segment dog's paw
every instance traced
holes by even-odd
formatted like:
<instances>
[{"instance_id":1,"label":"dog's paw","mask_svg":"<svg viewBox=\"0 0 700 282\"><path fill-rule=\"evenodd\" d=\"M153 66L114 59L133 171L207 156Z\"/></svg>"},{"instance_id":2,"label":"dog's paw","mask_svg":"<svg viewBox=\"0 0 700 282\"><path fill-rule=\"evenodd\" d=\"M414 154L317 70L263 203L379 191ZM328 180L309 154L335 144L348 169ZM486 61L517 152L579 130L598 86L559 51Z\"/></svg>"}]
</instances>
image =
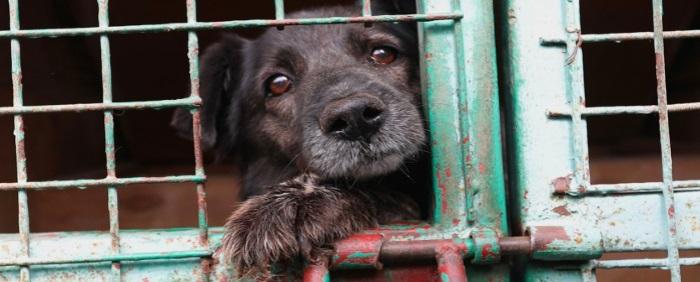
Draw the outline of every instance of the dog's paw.
<instances>
[{"instance_id":1,"label":"dog's paw","mask_svg":"<svg viewBox=\"0 0 700 282\"><path fill-rule=\"evenodd\" d=\"M233 265L241 276L247 276L252 274L265 276L270 274L270 267L273 263L290 260L298 255L299 251L295 230L295 223L298 202L293 192L285 189L278 189L270 193L254 197L242 203L240 207L229 218L225 226L225 233L222 243L222 251L224 255Z\"/></svg>"}]
</instances>

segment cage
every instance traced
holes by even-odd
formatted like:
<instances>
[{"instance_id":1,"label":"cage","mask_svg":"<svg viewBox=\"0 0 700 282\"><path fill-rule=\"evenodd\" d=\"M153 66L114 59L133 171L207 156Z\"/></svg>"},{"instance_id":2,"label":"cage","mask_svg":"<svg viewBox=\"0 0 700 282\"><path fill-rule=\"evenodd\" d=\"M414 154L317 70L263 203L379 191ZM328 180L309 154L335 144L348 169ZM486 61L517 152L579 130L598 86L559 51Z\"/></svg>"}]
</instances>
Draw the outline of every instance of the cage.
<instances>
[{"instance_id":1,"label":"cage","mask_svg":"<svg viewBox=\"0 0 700 282\"><path fill-rule=\"evenodd\" d=\"M669 281L681 281L681 268L700 264L697 253L682 253L700 248L698 175L679 180L673 176L669 114L699 110L698 102L673 102L667 91L665 40L699 37L698 29L664 31L662 0L653 0L648 7L651 30L602 33L586 33L579 17L602 12L592 8L583 12L577 0L547 1L417 0L418 13L406 15L373 15L370 1L357 1L362 7L361 17L286 19L286 11L306 3L279 0L250 4L187 0L177 4L137 4L119 1L28 3L8 0L9 26L0 26L0 38L8 46L7 77L11 77L10 97L0 98L0 130L7 126L7 136L0 135L1 170L13 172L0 180L0 209L18 220L0 229L0 281L109 280L113 281L234 280L238 273L218 253L223 231L219 226L235 202L235 168L219 165L206 167L200 139L199 51L216 31L280 28L291 25L368 24L379 22L418 22L421 79L430 138L433 201L431 218L424 222L390 225L357 234L335 244L336 253L327 264L300 265L288 271L308 281L508 281L596 281L596 271L621 268L667 269ZM657 127L660 180L643 182L591 176L605 169L595 158L594 119L620 115L651 116ZM646 105L629 106L624 96L611 105L586 106L587 89L598 89L583 72L596 66L583 55L597 44L624 41L654 42L650 56L656 98ZM167 138L168 109L189 108L193 117L194 145L181 141L152 142ZM95 70L75 63L71 58L36 59L34 54L51 53L59 47L94 55ZM96 222L87 228L66 229L55 223L75 216L56 216L62 209L90 207L78 212ZM33 67L44 63L96 73L94 77L73 78L60 75L62 68L50 69L48 78L29 74L47 69ZM33 85L47 84L45 92L71 93L73 89L64 86L70 80L81 91L98 95L32 98ZM40 21L46 10L75 10L72 21ZM609 253L663 251L654 258L615 259ZM178 69L175 75L158 77L159 62ZM159 218L164 214L174 214L154 225L143 224L146 213ZM61 152L58 139L41 138L60 135L76 152ZM187 89L187 82L192 86L189 98L166 90ZM147 210L162 201L171 209ZM699 5L687 4L686 10L697 11ZM190 166L163 166L176 161ZM139 56L142 65L128 64ZM63 205L50 204L65 196ZM99 134L98 142L85 137ZM69 45L81 39L83 46ZM164 58L146 60L151 55Z\"/></svg>"}]
</instances>

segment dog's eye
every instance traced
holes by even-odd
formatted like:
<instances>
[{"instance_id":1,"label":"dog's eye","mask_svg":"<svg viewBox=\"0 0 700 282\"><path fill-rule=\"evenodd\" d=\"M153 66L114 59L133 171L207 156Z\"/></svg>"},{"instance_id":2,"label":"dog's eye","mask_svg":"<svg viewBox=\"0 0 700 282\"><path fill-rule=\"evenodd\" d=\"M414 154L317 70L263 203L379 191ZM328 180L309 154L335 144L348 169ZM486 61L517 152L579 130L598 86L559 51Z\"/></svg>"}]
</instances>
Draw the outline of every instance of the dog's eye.
<instances>
[{"instance_id":1,"label":"dog's eye","mask_svg":"<svg viewBox=\"0 0 700 282\"><path fill-rule=\"evenodd\" d=\"M292 84L291 78L281 74L277 74L272 76L268 80L267 85L267 89L269 94L274 96L278 96L284 94L288 92Z\"/></svg>"},{"instance_id":2,"label":"dog's eye","mask_svg":"<svg viewBox=\"0 0 700 282\"><path fill-rule=\"evenodd\" d=\"M377 47L372 50L370 60L375 63L384 65L389 64L395 61L397 57L397 53L396 49L390 47L384 46L380 46L382 47Z\"/></svg>"}]
</instances>

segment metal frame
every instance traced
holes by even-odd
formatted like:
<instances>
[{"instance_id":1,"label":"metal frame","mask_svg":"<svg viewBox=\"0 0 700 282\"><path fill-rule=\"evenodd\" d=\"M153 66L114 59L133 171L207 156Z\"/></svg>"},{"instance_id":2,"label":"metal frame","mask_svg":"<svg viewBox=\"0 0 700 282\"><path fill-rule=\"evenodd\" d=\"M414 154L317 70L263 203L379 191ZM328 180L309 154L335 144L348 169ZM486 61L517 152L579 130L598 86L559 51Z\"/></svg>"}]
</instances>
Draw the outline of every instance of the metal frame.
<instances>
[{"instance_id":1,"label":"metal frame","mask_svg":"<svg viewBox=\"0 0 700 282\"><path fill-rule=\"evenodd\" d=\"M153 277L171 280L196 276L202 281L232 278L236 271L218 262L221 258L215 251L220 242L222 228L208 228L206 211L205 176L201 148L198 45L197 31L265 27L283 28L288 25L308 25L415 21L420 23L422 75L427 113L431 131L434 173L435 206L433 225L419 224L387 227L354 236L337 244L338 254L328 265L310 265L305 273L308 281L329 279L328 269L367 268L378 269L391 262L430 258L436 263L444 281L466 280L466 276L481 279L508 279L508 267L500 263L501 254L535 252L536 240L530 237L508 238L501 152L500 123L496 74L495 43L492 2L485 0L418 0L420 14L410 15L372 16L370 0L362 0L362 16L346 18L285 19L284 0L275 0L275 20L243 20L219 22L197 22L195 0L186 0L187 22L178 23L124 26L109 26L108 0L97 0L99 27L28 30L20 29L18 0L9 0L11 26L9 30L0 31L0 38L10 38L14 105L0 108L0 115L13 115L15 124L15 145L17 160L17 182L0 184L0 191L17 191L19 198L19 234L0 234L0 280L38 280L51 279L52 275L67 275L117 281ZM35 106L23 106L20 41L39 37L100 36L103 103ZM27 179L23 116L28 114L99 111L104 113L106 169L105 178L38 182ZM109 36L113 34L172 32L188 32L188 52L191 92L188 98L143 102L112 102L112 96ZM116 175L113 111L174 108L184 107L192 110L195 166L193 175L121 178ZM197 192L199 227L195 229L145 230L120 230L117 203L118 190L135 183L167 183L190 182L196 185ZM97 187L108 189L109 232L84 232L30 233L27 190ZM475 265L466 270L463 258L470 259ZM478 264L496 264L484 268Z\"/></svg>"},{"instance_id":2,"label":"metal frame","mask_svg":"<svg viewBox=\"0 0 700 282\"><path fill-rule=\"evenodd\" d=\"M700 231L691 228L700 209L689 204L700 201L700 180L677 181L673 180L668 118L668 112L700 110L698 103L687 103L668 105L665 78L664 39L700 37L699 30L664 31L662 24L662 0L652 0L654 32L602 34L581 34L579 19L579 1L544 0L539 2L536 8L525 0L508 0L502 11L505 47L503 54L505 79L509 103L508 115L510 139L511 175L515 189L516 223L524 231L533 226L544 222L568 226L578 225L601 241L590 251L607 252L651 250L666 250L668 258L633 260L593 260L581 263L572 270L555 272L544 264L530 261L525 268L527 279L546 281L595 281L595 268L662 268L670 270L672 282L679 282L681 265L700 265L700 258L679 258L679 249L700 249ZM658 114L663 176L661 182L637 183L590 184L586 118L590 116L606 116L619 114ZM644 106L586 107L583 81L582 44L627 40L653 40L656 60L657 106ZM641 218L648 222L642 225L635 221Z\"/></svg>"}]
</instances>

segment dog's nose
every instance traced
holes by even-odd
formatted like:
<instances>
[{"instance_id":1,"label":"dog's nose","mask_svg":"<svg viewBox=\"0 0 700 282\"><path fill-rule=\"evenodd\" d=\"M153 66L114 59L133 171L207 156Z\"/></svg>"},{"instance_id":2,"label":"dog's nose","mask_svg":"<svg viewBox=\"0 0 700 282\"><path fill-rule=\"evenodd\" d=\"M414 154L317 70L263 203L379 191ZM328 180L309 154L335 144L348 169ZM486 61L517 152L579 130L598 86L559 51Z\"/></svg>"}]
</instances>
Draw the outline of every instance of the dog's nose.
<instances>
[{"instance_id":1,"label":"dog's nose","mask_svg":"<svg viewBox=\"0 0 700 282\"><path fill-rule=\"evenodd\" d=\"M361 140L368 141L377 132L384 122L385 110L385 106L383 102L376 97L366 94L357 94L328 104L321 113L320 118L320 125L323 132L329 135L348 140Z\"/></svg>"}]
</instances>

